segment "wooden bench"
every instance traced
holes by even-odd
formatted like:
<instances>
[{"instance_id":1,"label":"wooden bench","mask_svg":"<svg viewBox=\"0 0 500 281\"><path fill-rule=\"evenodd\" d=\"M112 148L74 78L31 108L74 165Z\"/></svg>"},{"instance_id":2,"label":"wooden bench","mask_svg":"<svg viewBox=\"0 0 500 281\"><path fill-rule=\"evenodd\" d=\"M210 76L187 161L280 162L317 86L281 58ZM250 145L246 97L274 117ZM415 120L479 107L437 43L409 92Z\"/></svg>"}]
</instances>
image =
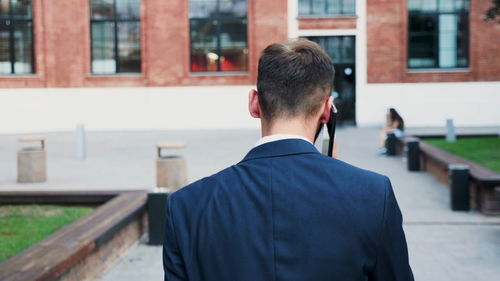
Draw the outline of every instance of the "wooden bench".
<instances>
[{"instance_id":1,"label":"wooden bench","mask_svg":"<svg viewBox=\"0 0 500 281\"><path fill-rule=\"evenodd\" d=\"M185 146L187 145L183 142L160 142L156 144L156 145L158 152L158 157L161 158L163 157L162 152L162 150L167 149L179 149L187 147Z\"/></svg>"},{"instance_id":2,"label":"wooden bench","mask_svg":"<svg viewBox=\"0 0 500 281\"><path fill-rule=\"evenodd\" d=\"M116 259L107 256L120 254L120 249L137 241L137 230L129 228L133 221L139 221L139 228L145 214L147 193L143 191L117 193L107 192L97 193L86 197L85 203L92 197L98 201L113 196L108 202L102 205L86 216L65 227L33 246L8 260L0 265L0 280L5 281L69 280L77 279L82 280L94 279ZM75 198L75 193L54 192L56 202L65 197ZM18 203L23 202L21 193L10 192L4 195L12 199L18 198ZM44 193L41 200L47 204L50 200L49 193ZM111 243L117 239L115 244L107 245L107 242ZM26 193L25 197L34 197ZM5 201L4 196L0 196ZM129 237L131 232L133 237Z\"/></svg>"},{"instance_id":3,"label":"wooden bench","mask_svg":"<svg viewBox=\"0 0 500 281\"><path fill-rule=\"evenodd\" d=\"M471 185L471 200L473 204L477 209L486 214L500 214L500 173L495 172L469 160L462 158L443 150L428 144L424 142L420 142L420 149L423 169L427 170L443 183L448 184L448 168L450 164L464 164L469 166L470 179Z\"/></svg>"},{"instance_id":4,"label":"wooden bench","mask_svg":"<svg viewBox=\"0 0 500 281\"><path fill-rule=\"evenodd\" d=\"M20 138L19 137L18 141L23 143L36 142L40 142L41 146L40 145L41 150L44 150L45 148L45 137L41 136L25 136Z\"/></svg>"}]
</instances>

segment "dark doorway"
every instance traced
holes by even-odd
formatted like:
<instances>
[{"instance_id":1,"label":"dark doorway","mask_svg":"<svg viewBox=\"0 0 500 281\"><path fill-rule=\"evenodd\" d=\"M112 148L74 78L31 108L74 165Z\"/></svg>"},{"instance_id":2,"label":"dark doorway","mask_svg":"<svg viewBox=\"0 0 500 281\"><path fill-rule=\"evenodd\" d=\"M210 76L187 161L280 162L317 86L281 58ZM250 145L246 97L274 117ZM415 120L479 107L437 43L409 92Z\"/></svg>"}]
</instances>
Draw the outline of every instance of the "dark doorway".
<instances>
[{"instance_id":1,"label":"dark doorway","mask_svg":"<svg viewBox=\"0 0 500 281\"><path fill-rule=\"evenodd\" d=\"M312 36L306 38L317 43L325 49L332 59L334 64L335 70L334 92L332 94L334 97L334 102L339 112L338 119L339 123L343 125L356 125L355 114L355 45L355 36Z\"/></svg>"}]
</instances>

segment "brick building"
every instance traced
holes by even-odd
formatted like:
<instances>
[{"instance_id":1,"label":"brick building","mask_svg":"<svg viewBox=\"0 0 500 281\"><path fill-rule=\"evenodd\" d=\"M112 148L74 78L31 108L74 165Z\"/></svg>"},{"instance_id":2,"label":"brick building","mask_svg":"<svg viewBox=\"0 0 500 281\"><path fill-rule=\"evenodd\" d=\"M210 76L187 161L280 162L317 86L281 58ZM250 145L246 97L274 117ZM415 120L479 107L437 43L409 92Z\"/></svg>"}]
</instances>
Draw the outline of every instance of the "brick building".
<instances>
[{"instance_id":1,"label":"brick building","mask_svg":"<svg viewBox=\"0 0 500 281\"><path fill-rule=\"evenodd\" d=\"M255 85L258 56L261 50L270 43L290 38L303 37L316 41L331 55L337 71L335 97L344 122L364 126L381 124L387 107L397 107L409 126L440 126L448 118L455 118L457 126L498 126L500 118L500 24L483 21L484 13L492 2L484 0L154 0L0 0L0 133L72 129L76 123L82 122L93 130L231 128L254 128L259 124L247 116L245 105L247 91ZM10 120L16 115L16 123Z\"/></svg>"}]
</instances>

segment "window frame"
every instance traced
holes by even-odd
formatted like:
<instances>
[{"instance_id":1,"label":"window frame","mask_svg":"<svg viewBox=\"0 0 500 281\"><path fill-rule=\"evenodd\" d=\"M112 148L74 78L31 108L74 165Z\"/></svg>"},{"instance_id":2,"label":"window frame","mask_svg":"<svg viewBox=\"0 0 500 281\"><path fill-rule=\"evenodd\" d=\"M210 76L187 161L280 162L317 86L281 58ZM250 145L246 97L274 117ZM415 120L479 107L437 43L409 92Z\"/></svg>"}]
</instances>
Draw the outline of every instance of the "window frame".
<instances>
[{"instance_id":1,"label":"window frame","mask_svg":"<svg viewBox=\"0 0 500 281\"><path fill-rule=\"evenodd\" d=\"M470 66L470 1L467 2L467 8L463 7L460 11L455 10L451 11L440 11L439 9L441 0L436 0L436 9L433 11L411 11L408 4L407 13L407 57L406 62L407 70L411 71L428 70L435 70L439 71L442 70L446 71L451 70L457 70L468 69ZM457 36L453 39L458 40L460 33L466 42L465 46L461 46L464 50L466 62L465 66L439 67L440 57L440 47L439 36L440 26L439 19L440 15L456 15L459 19L463 20L467 23L465 30L461 30L457 29ZM410 19L412 14L419 15L425 15L433 18L433 19L436 24L435 31L433 35L434 45L432 49L435 53L435 62L433 66L410 66L410 53L411 37L417 33L410 31ZM412 0L407 0L408 3ZM458 52L458 46L456 51Z\"/></svg>"},{"instance_id":2,"label":"window frame","mask_svg":"<svg viewBox=\"0 0 500 281\"><path fill-rule=\"evenodd\" d=\"M9 2L9 12L7 16L0 14L0 21L9 21L9 30L8 28L9 36L9 56L11 68L11 73L0 73L0 76L23 75L31 75L36 74L35 53L35 39L34 28L33 15L34 11L33 6L33 0L30 5L31 13L29 17L25 16L17 16L13 14L12 4L12 0L8 0ZM15 23L19 22L26 23L31 23L30 29L31 45L31 68L30 72L20 73L16 73L15 70L16 57L15 54L15 39L14 35Z\"/></svg>"},{"instance_id":3,"label":"window frame","mask_svg":"<svg viewBox=\"0 0 500 281\"><path fill-rule=\"evenodd\" d=\"M194 75L201 74L213 74L220 75L231 74L248 73L249 69L249 62L248 51L246 58L246 70L222 70L220 57L222 52L221 37L221 30L222 26L221 22L232 20L241 20L245 22L246 28L246 36L245 40L247 51L249 48L249 40L248 16L249 0L245 0L246 8L246 16L221 16L220 9L220 4L221 0L216 0L216 16L204 17L192 17L188 15L189 21L189 73ZM208 21L216 22L215 27L215 32L217 40L217 44L216 51L219 56L217 59L217 71L193 71L192 68L193 58L192 60L193 47L191 34L192 20L199 21ZM188 0L188 14L191 12L190 7L190 0Z\"/></svg>"},{"instance_id":4,"label":"window frame","mask_svg":"<svg viewBox=\"0 0 500 281\"><path fill-rule=\"evenodd\" d=\"M113 0L113 19L94 19L92 15L92 0L89 0L90 33L90 71L92 75L101 76L111 75L132 74L139 74L143 73L143 65L142 48L143 50L142 42L143 38L142 29L142 21L141 8L143 0L139 0L139 17L135 18L122 18L118 17L116 13L117 9L117 0ZM93 27L94 23L112 23L113 25L114 41L113 39L114 49L114 58L116 65L116 69L114 73L98 73L94 72L93 66L94 58L93 31ZM140 70L137 72L120 72L120 62L119 47L118 24L123 22L135 23L139 23L139 30L140 38L139 36Z\"/></svg>"},{"instance_id":5,"label":"window frame","mask_svg":"<svg viewBox=\"0 0 500 281\"><path fill-rule=\"evenodd\" d=\"M309 9L308 13L301 13L300 5L299 1L301 0L296 0L298 4L298 17L301 18L305 18L328 17L355 17L356 15L356 1L352 0L354 8L352 14L351 12L343 13L344 9L345 5L344 5L346 1L352 1L350 0L339 0L340 2L340 13L328 13L328 7L329 5L328 0L322 0L324 8L322 13L313 13L313 0L305 0L309 2Z\"/></svg>"}]
</instances>

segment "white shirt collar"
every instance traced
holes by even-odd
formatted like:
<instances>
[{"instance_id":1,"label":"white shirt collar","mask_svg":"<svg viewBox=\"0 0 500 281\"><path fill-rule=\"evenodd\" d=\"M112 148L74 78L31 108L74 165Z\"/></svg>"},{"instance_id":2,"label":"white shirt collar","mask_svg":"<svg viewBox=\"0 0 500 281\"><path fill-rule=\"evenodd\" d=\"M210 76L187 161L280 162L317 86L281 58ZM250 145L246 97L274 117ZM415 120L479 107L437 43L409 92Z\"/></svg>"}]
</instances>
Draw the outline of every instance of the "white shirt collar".
<instances>
[{"instance_id":1,"label":"white shirt collar","mask_svg":"<svg viewBox=\"0 0 500 281\"><path fill-rule=\"evenodd\" d=\"M275 141L287 139L301 139L306 141L312 144L312 142L306 138L303 137L298 135L288 134L276 134L272 135L266 136L258 140L254 147L256 147L263 144Z\"/></svg>"}]
</instances>

